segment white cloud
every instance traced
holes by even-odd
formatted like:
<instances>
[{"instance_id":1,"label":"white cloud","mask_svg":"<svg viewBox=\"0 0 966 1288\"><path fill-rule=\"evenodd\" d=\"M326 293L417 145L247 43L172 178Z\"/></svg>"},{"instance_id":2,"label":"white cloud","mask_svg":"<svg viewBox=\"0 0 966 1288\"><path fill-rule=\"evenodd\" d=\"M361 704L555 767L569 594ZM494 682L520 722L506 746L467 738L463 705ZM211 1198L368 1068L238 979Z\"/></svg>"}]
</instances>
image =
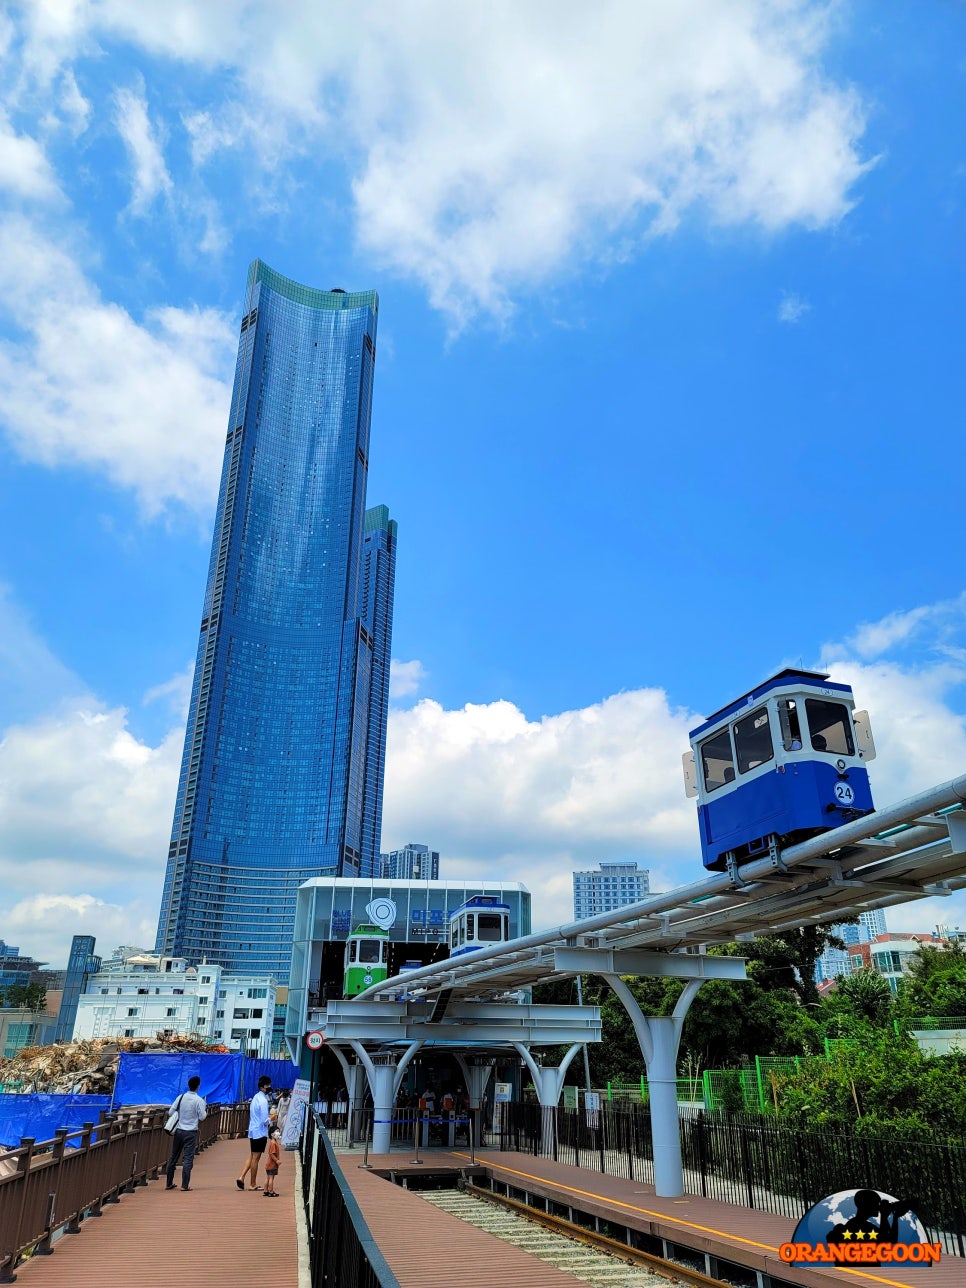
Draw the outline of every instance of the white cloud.
<instances>
[{"instance_id":1,"label":"white cloud","mask_svg":"<svg viewBox=\"0 0 966 1288\"><path fill-rule=\"evenodd\" d=\"M49 78L58 61L100 37L129 41L149 53L188 63L212 77L228 72L230 90L183 114L196 166L223 148L232 150L250 189L254 164L277 175L283 159L335 158L349 166L359 242L378 261L417 280L458 325L479 310L505 315L515 293L572 267L608 259L615 238L627 253L647 234L669 233L690 210L723 224L747 223L768 231L829 226L846 214L864 166L858 151L865 113L857 91L826 74L822 62L836 7L813 0L737 0L725 6L715 0L602 0L591 7L574 0L495 0L484 8L436 0L392 6L364 3L349 12L301 0L259 5L233 0L214 6L179 0L158 4L106 0L28 20L26 63ZM158 192L164 181L145 115L134 115L140 157L147 159L145 192Z\"/></svg>"},{"instance_id":2,"label":"white cloud","mask_svg":"<svg viewBox=\"0 0 966 1288\"><path fill-rule=\"evenodd\" d=\"M885 653L899 645L910 643L928 629L932 632L932 645L939 653L949 653L962 661L966 659L952 641L952 637L966 624L966 591L955 598L903 611L891 612L877 622L861 624L844 645L826 645L826 656L834 657L844 649L853 651L864 659L871 659Z\"/></svg>"},{"instance_id":3,"label":"white cloud","mask_svg":"<svg viewBox=\"0 0 966 1288\"><path fill-rule=\"evenodd\" d=\"M77 464L102 470L116 485L133 489L146 513L155 514L172 501L199 509L211 504L217 492L221 451L230 401L229 375L236 344L235 329L226 317L212 309L160 307L150 311L140 323L120 306L103 300L70 255L20 219L0 222L0 298L22 338L0 342L0 415L13 445L25 458L47 464Z\"/></svg>"},{"instance_id":4,"label":"white cloud","mask_svg":"<svg viewBox=\"0 0 966 1288\"><path fill-rule=\"evenodd\" d=\"M448 875L488 874L526 882L539 895L533 916L539 922L568 920L572 912L572 869L607 858L626 857L651 862L676 883L694 879L698 843L693 808L684 796L680 765L691 721L686 713L671 710L661 690L645 689L618 694L587 708L531 721L511 702L499 701L450 711L425 698L409 710L390 712L383 833L385 850L407 837L417 837L441 851Z\"/></svg>"},{"instance_id":5,"label":"white cloud","mask_svg":"<svg viewBox=\"0 0 966 1288\"><path fill-rule=\"evenodd\" d=\"M170 194L172 185L165 163L159 133L151 124L142 80L137 90L121 89L115 92L115 124L123 140L132 165L132 192L131 208L134 214L145 214L157 196Z\"/></svg>"},{"instance_id":6,"label":"white cloud","mask_svg":"<svg viewBox=\"0 0 966 1288\"><path fill-rule=\"evenodd\" d=\"M783 294L778 310L778 318L782 323L795 324L810 312L812 306L804 299L795 293L787 292Z\"/></svg>"},{"instance_id":7,"label":"white cloud","mask_svg":"<svg viewBox=\"0 0 966 1288\"><path fill-rule=\"evenodd\" d=\"M117 945L130 943L151 948L154 944L157 925L157 910L140 901L119 905L85 893L76 895L32 895L0 911L8 938L16 941L22 952L49 963L53 969L65 967L71 937L75 934L93 934L97 940L96 951L106 957Z\"/></svg>"},{"instance_id":8,"label":"white cloud","mask_svg":"<svg viewBox=\"0 0 966 1288\"><path fill-rule=\"evenodd\" d=\"M0 582L0 711L7 720L32 718L39 710L46 709L54 701L85 692L85 684L56 657L38 632L29 615L16 600L10 588Z\"/></svg>"},{"instance_id":9,"label":"white cloud","mask_svg":"<svg viewBox=\"0 0 966 1288\"><path fill-rule=\"evenodd\" d=\"M184 671L176 675L169 680L148 689L144 695L143 702L147 705L159 700L165 700L172 713L182 721L187 719L195 667L195 663L193 659L187 665Z\"/></svg>"},{"instance_id":10,"label":"white cloud","mask_svg":"<svg viewBox=\"0 0 966 1288\"><path fill-rule=\"evenodd\" d=\"M390 698L395 699L413 695L418 691L427 674L421 662L417 660L407 661L392 659L390 671Z\"/></svg>"},{"instance_id":11,"label":"white cloud","mask_svg":"<svg viewBox=\"0 0 966 1288\"><path fill-rule=\"evenodd\" d=\"M15 131L6 113L0 108L0 191L4 191L13 196L34 200L47 201L59 195L59 186L41 145L33 138Z\"/></svg>"}]
</instances>

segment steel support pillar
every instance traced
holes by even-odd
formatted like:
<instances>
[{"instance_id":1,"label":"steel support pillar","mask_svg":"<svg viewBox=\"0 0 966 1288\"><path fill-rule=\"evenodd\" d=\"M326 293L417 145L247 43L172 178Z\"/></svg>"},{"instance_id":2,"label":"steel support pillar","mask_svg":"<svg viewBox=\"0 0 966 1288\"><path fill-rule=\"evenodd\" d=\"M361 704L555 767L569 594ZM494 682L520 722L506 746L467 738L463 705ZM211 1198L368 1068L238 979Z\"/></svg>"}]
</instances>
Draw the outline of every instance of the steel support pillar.
<instances>
[{"instance_id":1,"label":"steel support pillar","mask_svg":"<svg viewBox=\"0 0 966 1288\"><path fill-rule=\"evenodd\" d=\"M565 1076L574 1057L581 1049L583 1043L576 1043L571 1046L559 1067L545 1067L538 1064L525 1044L514 1042L514 1047L527 1066L533 1078L534 1086L541 1109L541 1152L544 1157L556 1157L556 1111L562 1091Z\"/></svg>"},{"instance_id":2,"label":"steel support pillar","mask_svg":"<svg viewBox=\"0 0 966 1288\"><path fill-rule=\"evenodd\" d=\"M391 1132L395 1093L397 1069L395 1055L379 1052L372 1057L358 1041L351 1041L351 1045L366 1072L373 1101L372 1135L371 1151L375 1154L389 1153L391 1146Z\"/></svg>"},{"instance_id":3,"label":"steel support pillar","mask_svg":"<svg viewBox=\"0 0 966 1288\"><path fill-rule=\"evenodd\" d=\"M618 975L603 975L606 981L623 1005L633 1025L646 1065L648 1081L656 1192L658 1196L674 1198L683 1195L683 1180L680 1133L676 1088L676 1069L678 1049L685 1016L703 980L691 978L685 987L670 1017L645 1017L627 984Z\"/></svg>"},{"instance_id":4,"label":"steel support pillar","mask_svg":"<svg viewBox=\"0 0 966 1288\"><path fill-rule=\"evenodd\" d=\"M480 1146L483 1142L482 1104L486 1088L495 1065L495 1060L482 1058L467 1058L462 1055L457 1055L457 1059L465 1079L472 1123L473 1137L476 1146Z\"/></svg>"},{"instance_id":5,"label":"steel support pillar","mask_svg":"<svg viewBox=\"0 0 966 1288\"><path fill-rule=\"evenodd\" d=\"M348 1146L351 1148L355 1141L361 1139L362 1133L361 1127L362 1087L363 1066L360 1062L350 1060L337 1044L330 1044L329 1048L334 1052L343 1071L347 1096L347 1116L346 1125Z\"/></svg>"}]
</instances>

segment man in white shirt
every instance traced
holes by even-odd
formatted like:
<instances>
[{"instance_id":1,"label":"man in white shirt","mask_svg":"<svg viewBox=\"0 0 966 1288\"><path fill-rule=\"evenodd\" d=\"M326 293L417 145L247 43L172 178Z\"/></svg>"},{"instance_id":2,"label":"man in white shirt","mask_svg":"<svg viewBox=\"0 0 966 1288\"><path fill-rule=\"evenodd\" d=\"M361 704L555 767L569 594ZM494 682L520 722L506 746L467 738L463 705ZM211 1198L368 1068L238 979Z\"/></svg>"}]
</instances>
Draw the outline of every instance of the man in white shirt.
<instances>
[{"instance_id":1,"label":"man in white shirt","mask_svg":"<svg viewBox=\"0 0 966 1288\"><path fill-rule=\"evenodd\" d=\"M268 1094L271 1088L271 1078L264 1074L258 1081L258 1090L250 1102L250 1120L248 1132L250 1155L247 1163L236 1183L237 1189L244 1190L246 1174L250 1179L249 1190L261 1189L256 1183L259 1161L266 1148L269 1134L269 1114L270 1110Z\"/></svg>"},{"instance_id":2,"label":"man in white shirt","mask_svg":"<svg viewBox=\"0 0 966 1288\"><path fill-rule=\"evenodd\" d=\"M190 1180L196 1149L199 1123L207 1117L207 1108L205 1100L197 1094L201 1079L196 1075L188 1079L188 1089L175 1099L169 1109L169 1115L178 1112L178 1122L172 1138L172 1148L166 1172L166 1190L174 1190L174 1173L179 1159L183 1153L182 1168L182 1191L190 1190Z\"/></svg>"}]
</instances>

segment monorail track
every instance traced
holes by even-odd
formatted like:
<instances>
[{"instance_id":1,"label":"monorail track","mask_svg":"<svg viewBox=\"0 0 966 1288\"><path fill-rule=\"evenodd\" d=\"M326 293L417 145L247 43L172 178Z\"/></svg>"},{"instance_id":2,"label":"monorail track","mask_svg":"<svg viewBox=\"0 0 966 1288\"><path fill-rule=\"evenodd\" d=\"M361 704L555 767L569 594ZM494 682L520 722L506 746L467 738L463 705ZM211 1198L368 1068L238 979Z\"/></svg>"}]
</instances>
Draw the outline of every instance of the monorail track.
<instances>
[{"instance_id":1,"label":"monorail track","mask_svg":"<svg viewBox=\"0 0 966 1288\"><path fill-rule=\"evenodd\" d=\"M700 1288L730 1288L728 1281L711 1278L689 1266L636 1249L600 1233L515 1200L468 1183L459 1190L420 1191L420 1196L435 1206L544 1260L594 1288L663 1288L669 1281L682 1282ZM533 1230L536 1224L543 1232Z\"/></svg>"}]
</instances>

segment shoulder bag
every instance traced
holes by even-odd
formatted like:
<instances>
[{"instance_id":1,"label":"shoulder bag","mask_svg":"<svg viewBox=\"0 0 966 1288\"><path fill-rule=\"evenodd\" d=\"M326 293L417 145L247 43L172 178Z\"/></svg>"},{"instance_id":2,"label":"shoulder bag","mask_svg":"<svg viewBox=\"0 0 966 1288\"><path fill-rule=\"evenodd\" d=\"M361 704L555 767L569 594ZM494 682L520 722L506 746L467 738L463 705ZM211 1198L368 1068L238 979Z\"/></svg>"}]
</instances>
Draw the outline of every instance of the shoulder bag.
<instances>
[{"instance_id":1,"label":"shoulder bag","mask_svg":"<svg viewBox=\"0 0 966 1288\"><path fill-rule=\"evenodd\" d=\"M175 1103L175 1106L165 1124L164 1129L166 1133L173 1134L177 1128L180 1112L180 1104L184 1094L183 1092Z\"/></svg>"}]
</instances>

